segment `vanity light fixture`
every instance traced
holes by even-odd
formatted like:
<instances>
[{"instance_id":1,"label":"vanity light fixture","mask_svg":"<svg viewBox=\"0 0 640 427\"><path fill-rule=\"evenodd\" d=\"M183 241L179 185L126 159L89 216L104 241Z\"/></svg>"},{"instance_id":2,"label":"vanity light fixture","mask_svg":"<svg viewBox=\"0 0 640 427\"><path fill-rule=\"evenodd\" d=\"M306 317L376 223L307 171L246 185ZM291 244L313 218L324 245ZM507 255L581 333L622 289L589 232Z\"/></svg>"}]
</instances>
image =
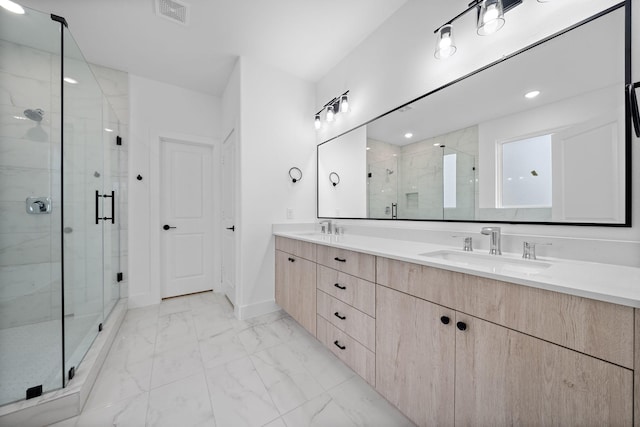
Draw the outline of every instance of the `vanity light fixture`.
<instances>
[{"instance_id":1,"label":"vanity light fixture","mask_svg":"<svg viewBox=\"0 0 640 427\"><path fill-rule=\"evenodd\" d=\"M326 118L327 122L333 122L335 114L333 105L329 105L327 108Z\"/></svg>"},{"instance_id":2,"label":"vanity light fixture","mask_svg":"<svg viewBox=\"0 0 640 427\"><path fill-rule=\"evenodd\" d=\"M434 55L436 59L445 59L453 55L457 50L453 37L453 29L452 24L461 17L471 11L476 11L477 17L477 35L490 35L498 31L504 26L505 22L504 13L522 3L524 0L473 0L466 9L439 27L434 32L436 35L436 45Z\"/></svg>"},{"instance_id":3,"label":"vanity light fixture","mask_svg":"<svg viewBox=\"0 0 640 427\"><path fill-rule=\"evenodd\" d=\"M540 95L540 91L536 90L534 90L529 92L524 95L526 99L532 99Z\"/></svg>"},{"instance_id":4,"label":"vanity light fixture","mask_svg":"<svg viewBox=\"0 0 640 427\"><path fill-rule=\"evenodd\" d=\"M444 25L437 30L437 35L435 53L434 55L436 59L443 59L447 58L451 56L455 53L457 49L453 37L453 26L449 23Z\"/></svg>"},{"instance_id":5,"label":"vanity light fixture","mask_svg":"<svg viewBox=\"0 0 640 427\"><path fill-rule=\"evenodd\" d=\"M10 0L0 0L0 7L1 7L10 12L17 14L25 14L25 11L23 7L16 3Z\"/></svg>"},{"instance_id":6,"label":"vanity light fixture","mask_svg":"<svg viewBox=\"0 0 640 427\"><path fill-rule=\"evenodd\" d=\"M498 31L503 27L505 22L502 0L484 0L480 7L480 12L477 24L477 31L478 35L490 35Z\"/></svg>"},{"instance_id":7,"label":"vanity light fixture","mask_svg":"<svg viewBox=\"0 0 640 427\"><path fill-rule=\"evenodd\" d=\"M349 91L347 91L342 94L332 99L323 106L321 110L316 113L314 119L314 125L317 131L322 127L321 116L322 112L326 110L325 116L326 122L333 122L336 114L341 113L345 113L349 111L349 104L348 95Z\"/></svg>"}]
</instances>

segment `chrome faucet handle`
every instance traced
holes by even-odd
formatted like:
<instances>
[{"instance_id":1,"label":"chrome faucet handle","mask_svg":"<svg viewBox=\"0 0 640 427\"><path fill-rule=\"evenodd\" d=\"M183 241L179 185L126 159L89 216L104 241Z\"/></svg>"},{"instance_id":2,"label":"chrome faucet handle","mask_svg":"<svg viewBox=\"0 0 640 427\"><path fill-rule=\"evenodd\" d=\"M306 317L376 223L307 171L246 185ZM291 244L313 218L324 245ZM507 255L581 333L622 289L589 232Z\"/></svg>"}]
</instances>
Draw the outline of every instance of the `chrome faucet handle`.
<instances>
[{"instance_id":1,"label":"chrome faucet handle","mask_svg":"<svg viewBox=\"0 0 640 427\"><path fill-rule=\"evenodd\" d=\"M552 245L552 243L543 243L524 241L523 244L523 253L522 258L527 259L535 260L537 259L536 252L536 246L541 246L539 245L548 246Z\"/></svg>"},{"instance_id":2,"label":"chrome faucet handle","mask_svg":"<svg viewBox=\"0 0 640 427\"><path fill-rule=\"evenodd\" d=\"M450 237L457 238L463 238L463 251L473 251L473 239L471 236L457 235L453 235Z\"/></svg>"}]
</instances>

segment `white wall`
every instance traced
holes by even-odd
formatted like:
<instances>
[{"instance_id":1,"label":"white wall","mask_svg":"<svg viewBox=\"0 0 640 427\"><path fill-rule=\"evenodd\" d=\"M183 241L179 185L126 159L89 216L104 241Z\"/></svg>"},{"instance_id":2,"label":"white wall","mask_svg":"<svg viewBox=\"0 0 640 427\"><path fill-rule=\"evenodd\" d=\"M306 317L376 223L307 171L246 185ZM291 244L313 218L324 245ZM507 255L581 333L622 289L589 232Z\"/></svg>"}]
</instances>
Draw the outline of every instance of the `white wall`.
<instances>
[{"instance_id":1,"label":"white wall","mask_svg":"<svg viewBox=\"0 0 640 427\"><path fill-rule=\"evenodd\" d=\"M314 85L263 64L253 59L240 57L240 115L239 164L240 202L239 223L237 227L239 243L238 274L236 285L239 289L235 312L242 318L274 310L274 240L272 234L272 223L309 221L315 219L316 207L315 152L315 132L312 121L315 103ZM303 179L294 184L289 177L288 172L294 165L303 171ZM293 218L287 218L287 209L293 210Z\"/></svg>"},{"instance_id":2,"label":"white wall","mask_svg":"<svg viewBox=\"0 0 640 427\"><path fill-rule=\"evenodd\" d=\"M426 2L418 0L411 0L339 64L317 83L317 105L321 104L348 89L352 111L331 126L325 126L318 134L317 141L321 142L357 126L442 84L527 45L534 41L590 16L617 2L608 0L570 0L542 3L529 0L506 14L507 23L500 32L490 37L475 37L472 12L456 22L458 52L447 61L436 61L433 57L434 42L433 30L464 9L466 2ZM531 236L540 238L561 236L575 239L591 239L598 244L626 253L625 258L637 260L636 265L640 265L640 177L638 139L634 138L633 202L633 228L548 226L503 224L503 232L507 235ZM478 232L481 224L468 223L408 222L384 223L388 227ZM640 40L640 0L633 0L634 26L632 40ZM568 242L546 249L558 256L570 255L573 248L572 243ZM634 77L640 80L640 45L633 43ZM371 221L357 224L380 225ZM616 253L612 253L610 258L615 260Z\"/></svg>"},{"instance_id":3,"label":"white wall","mask_svg":"<svg viewBox=\"0 0 640 427\"><path fill-rule=\"evenodd\" d=\"M366 177L367 169L366 149L367 145L367 128L363 126L326 144L321 145L318 166L319 173L318 196L323 210L319 212L319 217L339 217L362 218L367 216L367 181ZM340 181L335 187L329 179L329 175L333 172L338 174Z\"/></svg>"},{"instance_id":4,"label":"white wall","mask_svg":"<svg viewBox=\"0 0 640 427\"><path fill-rule=\"evenodd\" d=\"M220 138L222 137L222 102L220 98L136 76L129 75L130 99L130 131L129 200L130 212L129 243L130 265L129 306L134 307L158 303L160 299L160 213L159 209L160 185L160 137L214 145L214 156L218 155ZM214 255L214 277L219 277L219 253ZM142 182L136 179L136 175L142 175ZM213 194L214 200L220 199L218 194Z\"/></svg>"}]
</instances>

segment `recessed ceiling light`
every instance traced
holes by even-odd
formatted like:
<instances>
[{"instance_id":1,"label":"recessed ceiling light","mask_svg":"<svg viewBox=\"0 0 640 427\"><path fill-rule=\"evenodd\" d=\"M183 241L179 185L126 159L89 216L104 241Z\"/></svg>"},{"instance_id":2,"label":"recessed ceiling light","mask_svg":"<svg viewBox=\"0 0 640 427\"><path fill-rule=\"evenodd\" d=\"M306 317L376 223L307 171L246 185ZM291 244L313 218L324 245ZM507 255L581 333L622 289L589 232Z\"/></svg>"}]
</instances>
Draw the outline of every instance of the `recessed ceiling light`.
<instances>
[{"instance_id":1,"label":"recessed ceiling light","mask_svg":"<svg viewBox=\"0 0 640 427\"><path fill-rule=\"evenodd\" d=\"M413 133L409 132L408 132L404 134L404 137L408 139L412 138L413 137Z\"/></svg>"},{"instance_id":2,"label":"recessed ceiling light","mask_svg":"<svg viewBox=\"0 0 640 427\"><path fill-rule=\"evenodd\" d=\"M370 147L366 147L366 150L370 150Z\"/></svg>"},{"instance_id":3,"label":"recessed ceiling light","mask_svg":"<svg viewBox=\"0 0 640 427\"><path fill-rule=\"evenodd\" d=\"M71 84L78 84L78 81L70 77L65 77L63 78L64 82Z\"/></svg>"},{"instance_id":4,"label":"recessed ceiling light","mask_svg":"<svg viewBox=\"0 0 640 427\"><path fill-rule=\"evenodd\" d=\"M25 14L25 11L23 7L22 7L18 4L12 1L8 0L0 0L0 6L10 12L17 14Z\"/></svg>"},{"instance_id":5,"label":"recessed ceiling light","mask_svg":"<svg viewBox=\"0 0 640 427\"><path fill-rule=\"evenodd\" d=\"M436 147L440 147L441 144L439 143L434 143L433 146Z\"/></svg>"},{"instance_id":6,"label":"recessed ceiling light","mask_svg":"<svg viewBox=\"0 0 640 427\"><path fill-rule=\"evenodd\" d=\"M528 99L532 99L536 97L540 94L540 91L536 90L528 92L524 96Z\"/></svg>"},{"instance_id":7,"label":"recessed ceiling light","mask_svg":"<svg viewBox=\"0 0 640 427\"><path fill-rule=\"evenodd\" d=\"M103 129L107 132L113 132L113 130L109 128L105 128Z\"/></svg>"}]
</instances>

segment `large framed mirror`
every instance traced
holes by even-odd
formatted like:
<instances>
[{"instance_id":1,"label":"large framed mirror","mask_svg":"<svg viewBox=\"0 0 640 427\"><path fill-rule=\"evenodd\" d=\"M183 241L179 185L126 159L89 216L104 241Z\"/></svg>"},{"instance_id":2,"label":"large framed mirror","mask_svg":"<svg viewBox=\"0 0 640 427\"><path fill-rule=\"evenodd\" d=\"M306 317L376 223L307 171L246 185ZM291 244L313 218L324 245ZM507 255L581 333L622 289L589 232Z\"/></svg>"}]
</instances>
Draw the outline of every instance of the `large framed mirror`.
<instances>
[{"instance_id":1,"label":"large framed mirror","mask_svg":"<svg viewBox=\"0 0 640 427\"><path fill-rule=\"evenodd\" d=\"M623 226L630 226L631 129L625 86L631 79L628 39L630 32L627 7L622 3L583 22L419 98L359 127L318 145L318 218L461 221ZM334 186L329 177L332 173L340 176L340 183Z\"/></svg>"}]
</instances>

